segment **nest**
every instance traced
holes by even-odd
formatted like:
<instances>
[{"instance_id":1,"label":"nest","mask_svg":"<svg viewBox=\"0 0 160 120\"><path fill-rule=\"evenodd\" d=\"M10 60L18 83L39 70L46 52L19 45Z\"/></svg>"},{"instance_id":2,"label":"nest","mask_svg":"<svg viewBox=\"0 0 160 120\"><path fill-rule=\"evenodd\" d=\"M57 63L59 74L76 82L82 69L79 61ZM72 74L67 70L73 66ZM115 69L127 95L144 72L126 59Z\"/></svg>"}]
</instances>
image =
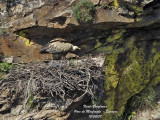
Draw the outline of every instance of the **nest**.
<instances>
[{"instance_id":1,"label":"nest","mask_svg":"<svg viewBox=\"0 0 160 120\"><path fill-rule=\"evenodd\" d=\"M92 97L96 94L102 86L99 84L103 84L104 76L102 67L97 66L94 60L90 59L84 59L86 60L80 59L82 60L68 61L70 60L60 61L53 61L50 63L51 64L42 62L36 63L32 63L16 65L10 72L6 79L0 81L0 91L6 89L13 91L18 95L23 96L26 102L27 102L31 95L37 96L38 95L44 95L49 97L53 97L57 96L62 99L64 100L68 98L70 98L76 101L82 99L86 93Z\"/></svg>"}]
</instances>

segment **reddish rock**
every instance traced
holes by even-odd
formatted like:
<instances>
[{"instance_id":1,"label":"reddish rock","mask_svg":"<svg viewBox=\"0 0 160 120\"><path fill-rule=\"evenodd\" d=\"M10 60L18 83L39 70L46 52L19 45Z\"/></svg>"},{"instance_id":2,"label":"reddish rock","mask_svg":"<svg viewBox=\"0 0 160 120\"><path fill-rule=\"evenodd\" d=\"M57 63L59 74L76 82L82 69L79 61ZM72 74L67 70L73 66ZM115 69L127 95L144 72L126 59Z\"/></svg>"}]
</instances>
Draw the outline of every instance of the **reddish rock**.
<instances>
[{"instance_id":1,"label":"reddish rock","mask_svg":"<svg viewBox=\"0 0 160 120\"><path fill-rule=\"evenodd\" d=\"M19 36L16 40L12 41L9 38L5 37L6 38L1 38L0 41L2 44L0 47L0 50L3 55L4 56L8 57L10 56L14 56L14 62L25 62L38 61L42 61L50 59L52 59L52 55L50 54L40 54L40 50L41 46L37 44L32 43L32 41L29 45L27 44L26 46L27 40L27 39L20 37Z\"/></svg>"}]
</instances>

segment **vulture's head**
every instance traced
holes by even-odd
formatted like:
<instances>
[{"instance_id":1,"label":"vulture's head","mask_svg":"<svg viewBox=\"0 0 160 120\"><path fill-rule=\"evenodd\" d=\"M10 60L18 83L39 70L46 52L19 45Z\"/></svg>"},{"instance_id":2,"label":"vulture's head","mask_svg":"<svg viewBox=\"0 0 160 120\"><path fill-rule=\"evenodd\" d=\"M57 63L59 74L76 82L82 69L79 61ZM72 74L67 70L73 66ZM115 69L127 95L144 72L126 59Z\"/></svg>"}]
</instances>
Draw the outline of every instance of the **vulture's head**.
<instances>
[{"instance_id":1,"label":"vulture's head","mask_svg":"<svg viewBox=\"0 0 160 120\"><path fill-rule=\"evenodd\" d=\"M77 46L73 46L72 51L81 50L79 49L82 49Z\"/></svg>"}]
</instances>

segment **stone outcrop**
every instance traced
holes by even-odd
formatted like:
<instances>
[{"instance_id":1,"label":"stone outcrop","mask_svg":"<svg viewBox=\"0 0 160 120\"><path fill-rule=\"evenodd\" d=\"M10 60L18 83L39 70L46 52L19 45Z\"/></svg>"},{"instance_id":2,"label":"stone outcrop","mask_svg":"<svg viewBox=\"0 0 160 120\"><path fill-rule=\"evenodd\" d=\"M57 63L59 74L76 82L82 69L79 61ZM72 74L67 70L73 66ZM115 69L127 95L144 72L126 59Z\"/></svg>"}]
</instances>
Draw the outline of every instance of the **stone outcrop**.
<instances>
[{"instance_id":1,"label":"stone outcrop","mask_svg":"<svg viewBox=\"0 0 160 120\"><path fill-rule=\"evenodd\" d=\"M157 25L158 16L158 12L154 14L154 9L146 8L143 13L143 6L139 6L139 2L133 4L132 1L119 1L119 6L116 10L110 3L114 2L113 0L109 1L102 0L98 1L91 1L96 5L97 3L101 4L97 8L94 23L90 25L80 25L76 20L73 15L72 7L77 3L77 0L72 0L63 1L57 0L53 1L45 0L35 0L33 1L27 1L15 2L15 4L6 5L5 3L1 4L2 8L1 13L2 17L0 18L6 20L2 20L3 26L7 26L8 29L5 30L9 32L15 33L19 36L23 37L25 42L24 46L30 47L31 46L38 50L41 46L46 44L47 42L56 37L61 37L67 39L72 42L79 41L85 37L84 33L82 33L83 29L87 30L87 33L92 34L95 30L100 32L108 29L125 28L133 28L138 27L149 26L156 23ZM23 57L21 61L27 62L37 60L44 58L50 59L53 57L50 57L38 54L36 50L29 49L37 56L33 57L28 56L23 59ZM148 5L152 0L148 1L140 1ZM22 38L18 37L16 41L21 41ZM18 56L22 56L23 54L17 55L16 59L19 59ZM148 9L150 10L151 15L148 15ZM10 56L15 56L15 54L10 53ZM86 29L90 28L90 32ZM23 50L20 50L17 48L18 52ZM93 37L93 34L88 36ZM140 20L140 22L134 22ZM73 35L73 32L77 35ZM3 54L7 56L6 53ZM77 31L78 30L76 33L73 31ZM18 44L22 44L21 42ZM29 52L24 52L27 53Z\"/></svg>"}]
</instances>

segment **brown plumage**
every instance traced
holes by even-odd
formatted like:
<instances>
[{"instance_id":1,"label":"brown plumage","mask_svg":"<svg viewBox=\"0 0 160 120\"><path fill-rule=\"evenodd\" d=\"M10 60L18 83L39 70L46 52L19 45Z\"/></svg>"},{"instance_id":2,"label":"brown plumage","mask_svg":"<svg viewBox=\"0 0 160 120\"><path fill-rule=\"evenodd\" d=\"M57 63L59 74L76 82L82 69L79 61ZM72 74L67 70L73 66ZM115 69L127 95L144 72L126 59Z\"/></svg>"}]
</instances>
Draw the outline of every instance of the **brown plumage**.
<instances>
[{"instance_id":1,"label":"brown plumage","mask_svg":"<svg viewBox=\"0 0 160 120\"><path fill-rule=\"evenodd\" d=\"M57 38L50 41L50 42L41 48L41 53L49 53L53 54L55 59L60 59L61 56L65 56L68 52L72 52L77 50L80 49L78 46L74 46L74 45L70 43L66 43L68 42L64 39L60 38Z\"/></svg>"}]
</instances>

